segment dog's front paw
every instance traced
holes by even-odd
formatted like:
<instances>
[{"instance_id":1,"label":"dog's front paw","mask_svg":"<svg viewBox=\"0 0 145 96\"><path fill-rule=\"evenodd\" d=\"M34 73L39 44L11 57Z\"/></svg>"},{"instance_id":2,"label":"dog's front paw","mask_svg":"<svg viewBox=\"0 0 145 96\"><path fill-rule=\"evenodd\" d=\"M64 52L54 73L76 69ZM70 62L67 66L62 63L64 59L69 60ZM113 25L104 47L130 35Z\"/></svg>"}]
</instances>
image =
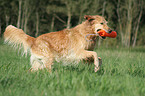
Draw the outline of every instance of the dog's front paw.
<instances>
[{"instance_id":1,"label":"dog's front paw","mask_svg":"<svg viewBox=\"0 0 145 96\"><path fill-rule=\"evenodd\" d=\"M95 67L94 70L96 72L101 68L99 67Z\"/></svg>"},{"instance_id":2,"label":"dog's front paw","mask_svg":"<svg viewBox=\"0 0 145 96\"><path fill-rule=\"evenodd\" d=\"M99 56L98 58L99 62L99 66L96 66L94 69L95 72L97 72L100 68L102 64L102 60Z\"/></svg>"}]
</instances>

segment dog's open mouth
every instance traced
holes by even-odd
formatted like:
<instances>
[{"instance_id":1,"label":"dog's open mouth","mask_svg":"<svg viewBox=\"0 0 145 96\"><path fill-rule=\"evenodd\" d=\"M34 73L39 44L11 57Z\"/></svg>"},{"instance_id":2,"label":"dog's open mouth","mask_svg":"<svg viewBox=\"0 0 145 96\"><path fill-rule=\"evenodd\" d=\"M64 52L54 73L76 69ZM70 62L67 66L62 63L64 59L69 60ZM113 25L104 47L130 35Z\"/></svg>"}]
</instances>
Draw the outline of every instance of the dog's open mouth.
<instances>
[{"instance_id":1,"label":"dog's open mouth","mask_svg":"<svg viewBox=\"0 0 145 96\"><path fill-rule=\"evenodd\" d=\"M102 39L106 39L106 37L100 36L98 36Z\"/></svg>"},{"instance_id":2,"label":"dog's open mouth","mask_svg":"<svg viewBox=\"0 0 145 96\"><path fill-rule=\"evenodd\" d=\"M99 35L100 38L102 39L106 39L106 37L102 36ZM101 29L98 29L97 31L97 35L98 33Z\"/></svg>"},{"instance_id":3,"label":"dog's open mouth","mask_svg":"<svg viewBox=\"0 0 145 96\"><path fill-rule=\"evenodd\" d=\"M97 30L97 33L95 34L99 34L97 35L103 39L105 39L107 37L114 38L118 35L117 34L116 32L111 30L108 32L106 30L100 29L102 30Z\"/></svg>"}]
</instances>

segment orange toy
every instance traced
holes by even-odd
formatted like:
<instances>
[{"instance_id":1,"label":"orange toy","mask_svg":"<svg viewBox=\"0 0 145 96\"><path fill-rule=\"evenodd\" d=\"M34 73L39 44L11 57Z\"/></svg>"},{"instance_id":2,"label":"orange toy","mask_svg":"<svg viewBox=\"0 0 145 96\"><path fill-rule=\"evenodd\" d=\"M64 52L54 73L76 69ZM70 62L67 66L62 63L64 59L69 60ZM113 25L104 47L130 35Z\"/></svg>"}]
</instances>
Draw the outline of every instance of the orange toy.
<instances>
[{"instance_id":1,"label":"orange toy","mask_svg":"<svg viewBox=\"0 0 145 96\"><path fill-rule=\"evenodd\" d=\"M104 30L102 28L99 32L98 30L98 34L103 37L107 37L114 38L118 35L117 34L115 31L110 32L112 33L108 33Z\"/></svg>"}]
</instances>

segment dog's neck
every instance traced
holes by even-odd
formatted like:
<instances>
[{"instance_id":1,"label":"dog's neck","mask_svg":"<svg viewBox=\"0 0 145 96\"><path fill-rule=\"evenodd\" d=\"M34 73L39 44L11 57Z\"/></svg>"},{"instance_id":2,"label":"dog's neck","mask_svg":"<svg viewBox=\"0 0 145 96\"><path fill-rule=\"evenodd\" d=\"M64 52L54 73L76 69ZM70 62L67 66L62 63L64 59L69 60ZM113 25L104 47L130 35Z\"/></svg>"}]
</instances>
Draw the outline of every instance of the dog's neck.
<instances>
[{"instance_id":1,"label":"dog's neck","mask_svg":"<svg viewBox=\"0 0 145 96\"><path fill-rule=\"evenodd\" d=\"M88 34L93 34L94 33L94 29L92 29L91 24L87 21L85 21L75 27L71 29L74 29L79 33L84 36L86 36Z\"/></svg>"}]
</instances>

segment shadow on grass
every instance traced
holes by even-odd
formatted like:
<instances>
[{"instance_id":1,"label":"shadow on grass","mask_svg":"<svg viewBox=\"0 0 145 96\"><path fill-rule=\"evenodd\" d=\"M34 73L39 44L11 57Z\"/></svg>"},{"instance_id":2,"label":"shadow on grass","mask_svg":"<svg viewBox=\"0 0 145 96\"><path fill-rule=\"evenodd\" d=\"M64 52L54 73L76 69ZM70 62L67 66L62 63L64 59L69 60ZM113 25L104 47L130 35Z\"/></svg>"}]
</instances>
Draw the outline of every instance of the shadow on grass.
<instances>
[{"instance_id":1,"label":"shadow on grass","mask_svg":"<svg viewBox=\"0 0 145 96\"><path fill-rule=\"evenodd\" d=\"M68 73L73 72L78 74L85 73L92 74L103 75L104 74L104 70L103 66L100 68L101 69L96 72L94 72L94 66L95 68L94 64L82 63L76 64L78 65L72 65L74 64L64 66L62 63L55 63L53 66L53 72L57 71L61 72L65 73L63 72Z\"/></svg>"}]
</instances>

